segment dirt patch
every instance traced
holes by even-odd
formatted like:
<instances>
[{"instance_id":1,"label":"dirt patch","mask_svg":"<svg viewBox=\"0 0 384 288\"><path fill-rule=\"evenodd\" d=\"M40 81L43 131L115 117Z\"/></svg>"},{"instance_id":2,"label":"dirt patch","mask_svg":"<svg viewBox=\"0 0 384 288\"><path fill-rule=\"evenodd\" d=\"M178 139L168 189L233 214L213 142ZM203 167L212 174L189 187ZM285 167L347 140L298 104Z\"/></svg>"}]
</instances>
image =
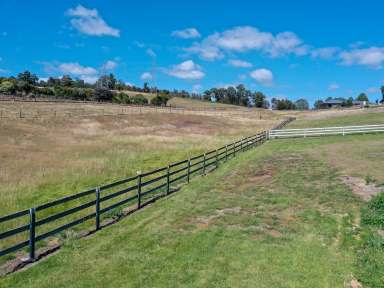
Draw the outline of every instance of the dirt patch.
<instances>
[{"instance_id":1,"label":"dirt patch","mask_svg":"<svg viewBox=\"0 0 384 288\"><path fill-rule=\"evenodd\" d=\"M351 188L353 193L365 201L369 200L374 196L378 194L384 190L380 187L377 187L376 185L372 183L370 184L366 184L364 179L362 179L358 177L346 176L342 176L341 179L344 184Z\"/></svg>"},{"instance_id":2,"label":"dirt patch","mask_svg":"<svg viewBox=\"0 0 384 288\"><path fill-rule=\"evenodd\" d=\"M227 214L239 214L241 211L241 207L230 207L232 208L216 209L214 214L208 216L202 217L197 218L198 222L196 224L197 228L201 229L204 228L208 227L213 220L224 216Z\"/></svg>"}]
</instances>

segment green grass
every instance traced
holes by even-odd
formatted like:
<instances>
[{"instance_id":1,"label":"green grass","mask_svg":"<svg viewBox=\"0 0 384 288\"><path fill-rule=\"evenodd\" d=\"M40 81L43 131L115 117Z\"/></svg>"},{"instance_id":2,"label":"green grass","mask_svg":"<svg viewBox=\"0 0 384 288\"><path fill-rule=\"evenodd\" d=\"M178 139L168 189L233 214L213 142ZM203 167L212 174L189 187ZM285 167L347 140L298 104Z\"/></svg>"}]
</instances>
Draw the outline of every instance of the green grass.
<instances>
[{"instance_id":1,"label":"green grass","mask_svg":"<svg viewBox=\"0 0 384 288\"><path fill-rule=\"evenodd\" d=\"M351 193L337 178L342 172L306 153L311 141L301 140L292 145L289 139L270 142L254 150L246 152L206 177L194 179L190 184L174 194L157 202L88 238L68 241L58 253L25 270L0 279L0 287L202 287L343 287L357 272L356 248L359 243L356 226L360 209L364 204Z\"/></svg>"},{"instance_id":2,"label":"green grass","mask_svg":"<svg viewBox=\"0 0 384 288\"><path fill-rule=\"evenodd\" d=\"M359 125L380 124L384 124L384 114L383 110L372 110L374 111L369 111L357 113L351 112L350 115L340 112L334 112L334 114L329 114L328 116L320 117L304 118L300 118L290 123L286 128L313 128L335 126L348 126Z\"/></svg>"}]
</instances>

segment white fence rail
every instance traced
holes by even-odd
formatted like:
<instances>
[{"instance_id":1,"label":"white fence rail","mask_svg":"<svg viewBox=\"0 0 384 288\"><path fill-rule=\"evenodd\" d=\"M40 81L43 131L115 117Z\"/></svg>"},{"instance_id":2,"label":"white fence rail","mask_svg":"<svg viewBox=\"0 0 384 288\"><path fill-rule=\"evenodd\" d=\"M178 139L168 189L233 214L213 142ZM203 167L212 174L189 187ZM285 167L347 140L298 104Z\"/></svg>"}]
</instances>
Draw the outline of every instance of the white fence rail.
<instances>
[{"instance_id":1,"label":"white fence rail","mask_svg":"<svg viewBox=\"0 0 384 288\"><path fill-rule=\"evenodd\" d=\"M303 137L310 137L330 135L341 135L354 134L369 133L384 132L384 124L380 124L376 125L351 126L337 127L312 128L296 129L271 130L269 130L269 139L278 138Z\"/></svg>"}]
</instances>

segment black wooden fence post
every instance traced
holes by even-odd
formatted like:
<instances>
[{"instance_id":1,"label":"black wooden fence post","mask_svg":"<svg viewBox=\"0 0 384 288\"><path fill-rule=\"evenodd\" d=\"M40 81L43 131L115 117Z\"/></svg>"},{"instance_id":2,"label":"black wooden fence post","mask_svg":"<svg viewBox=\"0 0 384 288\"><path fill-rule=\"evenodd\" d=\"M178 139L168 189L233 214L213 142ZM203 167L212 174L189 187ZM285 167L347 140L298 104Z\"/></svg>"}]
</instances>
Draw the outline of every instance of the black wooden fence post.
<instances>
[{"instance_id":1,"label":"black wooden fence post","mask_svg":"<svg viewBox=\"0 0 384 288\"><path fill-rule=\"evenodd\" d=\"M168 165L167 170L167 184L166 191L166 195L168 195L170 191L170 165Z\"/></svg>"},{"instance_id":2,"label":"black wooden fence post","mask_svg":"<svg viewBox=\"0 0 384 288\"><path fill-rule=\"evenodd\" d=\"M95 225L96 231L100 229L100 189L98 186L95 190L96 196L95 213Z\"/></svg>"},{"instance_id":3,"label":"black wooden fence post","mask_svg":"<svg viewBox=\"0 0 384 288\"><path fill-rule=\"evenodd\" d=\"M35 230L36 226L35 208L30 208L29 211L30 218L29 231L29 257L30 261L34 261L35 259Z\"/></svg>"},{"instance_id":4,"label":"black wooden fence post","mask_svg":"<svg viewBox=\"0 0 384 288\"><path fill-rule=\"evenodd\" d=\"M188 164L187 169L187 183L191 182L190 181L190 173L191 161L192 160L188 159L188 163L187 166Z\"/></svg>"},{"instance_id":5,"label":"black wooden fence post","mask_svg":"<svg viewBox=\"0 0 384 288\"><path fill-rule=\"evenodd\" d=\"M138 172L137 181L137 195L138 207L136 208L140 209L141 207L141 179L142 181L141 171Z\"/></svg>"},{"instance_id":6,"label":"black wooden fence post","mask_svg":"<svg viewBox=\"0 0 384 288\"><path fill-rule=\"evenodd\" d=\"M228 145L226 145L225 148L225 162L227 162L228 158Z\"/></svg>"}]
</instances>

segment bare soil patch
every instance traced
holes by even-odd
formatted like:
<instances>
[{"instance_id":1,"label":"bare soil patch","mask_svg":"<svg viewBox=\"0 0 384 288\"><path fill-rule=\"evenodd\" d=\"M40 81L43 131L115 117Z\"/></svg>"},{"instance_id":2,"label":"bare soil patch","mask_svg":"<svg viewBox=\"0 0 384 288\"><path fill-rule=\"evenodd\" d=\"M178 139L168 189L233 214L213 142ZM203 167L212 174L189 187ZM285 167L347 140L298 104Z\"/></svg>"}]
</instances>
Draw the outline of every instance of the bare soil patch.
<instances>
[{"instance_id":1,"label":"bare soil patch","mask_svg":"<svg viewBox=\"0 0 384 288\"><path fill-rule=\"evenodd\" d=\"M365 201L369 201L372 197L378 194L384 190L380 187L377 187L375 183L366 184L365 180L358 177L346 176L342 176L340 177L343 183L350 187L353 193L354 194L359 197Z\"/></svg>"}]
</instances>

